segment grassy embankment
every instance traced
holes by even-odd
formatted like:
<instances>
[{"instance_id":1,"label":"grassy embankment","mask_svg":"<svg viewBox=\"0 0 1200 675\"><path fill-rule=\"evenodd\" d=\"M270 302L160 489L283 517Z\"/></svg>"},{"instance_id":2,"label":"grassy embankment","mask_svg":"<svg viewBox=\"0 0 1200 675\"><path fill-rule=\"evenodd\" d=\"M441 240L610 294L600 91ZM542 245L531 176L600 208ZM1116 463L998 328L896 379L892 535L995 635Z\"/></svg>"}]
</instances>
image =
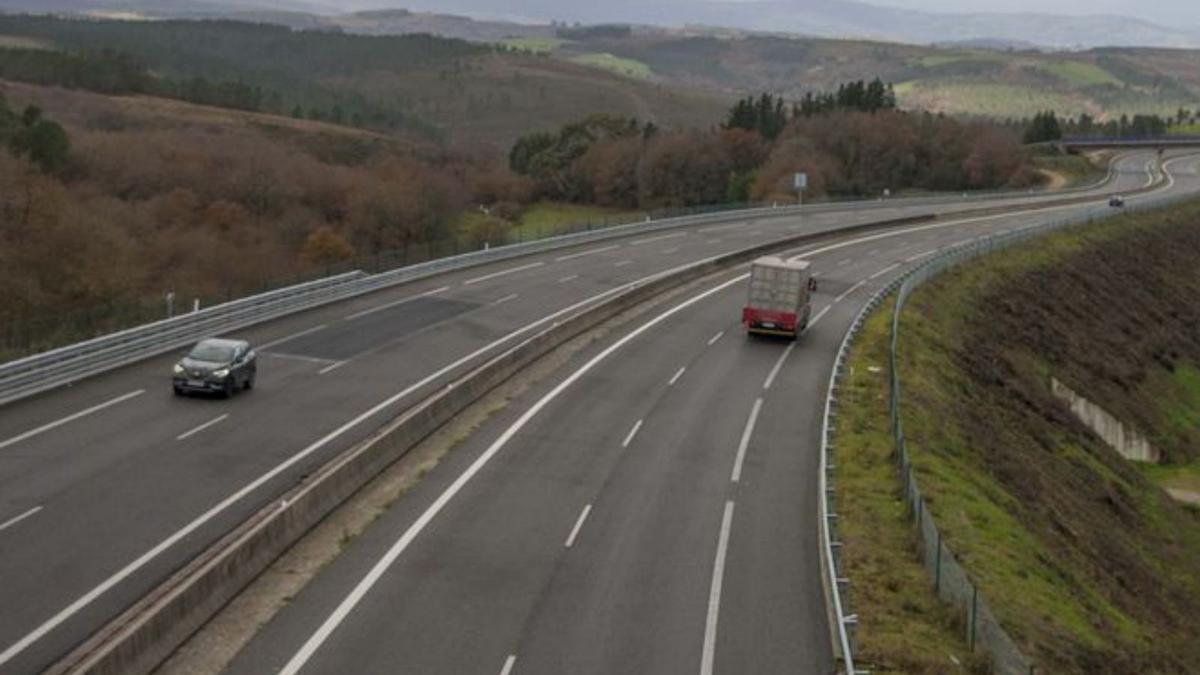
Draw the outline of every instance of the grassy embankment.
<instances>
[{"instance_id":1,"label":"grassy embankment","mask_svg":"<svg viewBox=\"0 0 1200 675\"><path fill-rule=\"evenodd\" d=\"M523 209L508 231L508 239L514 241L525 241L558 235L576 230L582 224L607 225L633 217L631 212L588 205L542 201L534 203ZM485 218L484 214L476 211L462 213L459 219L456 228L462 237L467 237L472 226Z\"/></svg>"},{"instance_id":2,"label":"grassy embankment","mask_svg":"<svg viewBox=\"0 0 1200 675\"><path fill-rule=\"evenodd\" d=\"M1069 153L1060 153L1048 144L1033 149L1033 165L1048 178L1047 189L1063 189L1085 185L1100 180L1107 174L1108 153L1089 155Z\"/></svg>"},{"instance_id":3,"label":"grassy embankment","mask_svg":"<svg viewBox=\"0 0 1200 675\"><path fill-rule=\"evenodd\" d=\"M1196 487L1200 479L1200 308L1192 300L1200 289L1200 274L1193 262L1200 253L1200 205L1194 204L1165 213L1130 216L1044 238L946 273L913 295L902 319L903 414L916 475L945 538L1012 636L1046 673L1200 673L1200 511L1172 500L1161 487ZM860 666L875 672L936 673L969 672L961 623L933 597L929 581L915 556L915 535L902 500L887 425L887 308L874 316L856 346L840 416L837 481L846 570L860 622ZM1049 391L1052 375L1148 436L1165 458L1164 466L1144 467L1126 462L1084 428Z\"/></svg>"}]
</instances>

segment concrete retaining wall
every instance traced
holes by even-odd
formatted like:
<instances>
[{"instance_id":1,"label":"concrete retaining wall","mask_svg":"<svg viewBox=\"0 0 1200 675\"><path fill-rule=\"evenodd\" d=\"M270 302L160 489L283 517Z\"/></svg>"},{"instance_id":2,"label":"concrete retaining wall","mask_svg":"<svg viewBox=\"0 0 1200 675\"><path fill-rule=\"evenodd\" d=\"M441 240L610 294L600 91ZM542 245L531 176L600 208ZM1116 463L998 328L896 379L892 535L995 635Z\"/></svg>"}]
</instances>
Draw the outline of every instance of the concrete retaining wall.
<instances>
[{"instance_id":1,"label":"concrete retaining wall","mask_svg":"<svg viewBox=\"0 0 1200 675\"><path fill-rule=\"evenodd\" d=\"M1074 415L1120 455L1130 461L1157 463L1161 460L1160 453L1150 443L1146 437L1126 425L1099 406L1078 394L1055 378L1051 378L1051 389L1054 396L1067 403Z\"/></svg>"}]
</instances>

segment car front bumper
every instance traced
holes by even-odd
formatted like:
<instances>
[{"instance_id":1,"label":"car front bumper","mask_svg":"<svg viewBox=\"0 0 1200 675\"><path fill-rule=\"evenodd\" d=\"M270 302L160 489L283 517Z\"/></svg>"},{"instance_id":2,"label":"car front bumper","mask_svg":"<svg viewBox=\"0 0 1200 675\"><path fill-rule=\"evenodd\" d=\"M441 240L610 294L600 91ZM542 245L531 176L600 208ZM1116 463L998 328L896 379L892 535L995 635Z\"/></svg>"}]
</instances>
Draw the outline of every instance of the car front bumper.
<instances>
[{"instance_id":1,"label":"car front bumper","mask_svg":"<svg viewBox=\"0 0 1200 675\"><path fill-rule=\"evenodd\" d=\"M205 392L216 392L225 390L227 378L223 379L212 379L208 378L198 379L191 379L183 377L173 377L173 385L176 390L184 391Z\"/></svg>"}]
</instances>

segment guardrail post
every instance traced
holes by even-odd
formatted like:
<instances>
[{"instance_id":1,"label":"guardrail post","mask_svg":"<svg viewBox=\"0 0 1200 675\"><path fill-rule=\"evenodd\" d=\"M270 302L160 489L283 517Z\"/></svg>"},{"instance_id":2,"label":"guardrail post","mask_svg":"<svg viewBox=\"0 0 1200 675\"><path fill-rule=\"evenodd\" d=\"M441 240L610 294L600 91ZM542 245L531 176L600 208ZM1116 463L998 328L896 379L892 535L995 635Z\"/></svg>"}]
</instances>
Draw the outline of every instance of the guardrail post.
<instances>
[{"instance_id":1,"label":"guardrail post","mask_svg":"<svg viewBox=\"0 0 1200 675\"><path fill-rule=\"evenodd\" d=\"M977 609L978 589L973 584L972 589L971 612L969 623L969 648L972 653L975 649L977 626Z\"/></svg>"},{"instance_id":2,"label":"guardrail post","mask_svg":"<svg viewBox=\"0 0 1200 675\"><path fill-rule=\"evenodd\" d=\"M934 586L935 594L940 593L940 579L942 552L942 534L939 528L937 535L935 562L935 584Z\"/></svg>"}]
</instances>

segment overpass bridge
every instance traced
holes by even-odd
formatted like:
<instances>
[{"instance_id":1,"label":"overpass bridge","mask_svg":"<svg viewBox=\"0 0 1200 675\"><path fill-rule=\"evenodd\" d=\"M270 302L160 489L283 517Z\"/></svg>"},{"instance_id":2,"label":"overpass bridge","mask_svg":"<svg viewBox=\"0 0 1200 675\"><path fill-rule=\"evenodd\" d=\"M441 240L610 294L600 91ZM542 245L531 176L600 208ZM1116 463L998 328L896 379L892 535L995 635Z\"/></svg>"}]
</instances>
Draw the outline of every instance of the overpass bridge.
<instances>
[{"instance_id":1,"label":"overpass bridge","mask_svg":"<svg viewBox=\"0 0 1200 675\"><path fill-rule=\"evenodd\" d=\"M1065 137L1054 143L1064 150L1108 148L1135 149L1157 149L1160 154L1167 148L1181 148L1200 147L1200 135L1168 135L1170 136L1140 137Z\"/></svg>"}]
</instances>

